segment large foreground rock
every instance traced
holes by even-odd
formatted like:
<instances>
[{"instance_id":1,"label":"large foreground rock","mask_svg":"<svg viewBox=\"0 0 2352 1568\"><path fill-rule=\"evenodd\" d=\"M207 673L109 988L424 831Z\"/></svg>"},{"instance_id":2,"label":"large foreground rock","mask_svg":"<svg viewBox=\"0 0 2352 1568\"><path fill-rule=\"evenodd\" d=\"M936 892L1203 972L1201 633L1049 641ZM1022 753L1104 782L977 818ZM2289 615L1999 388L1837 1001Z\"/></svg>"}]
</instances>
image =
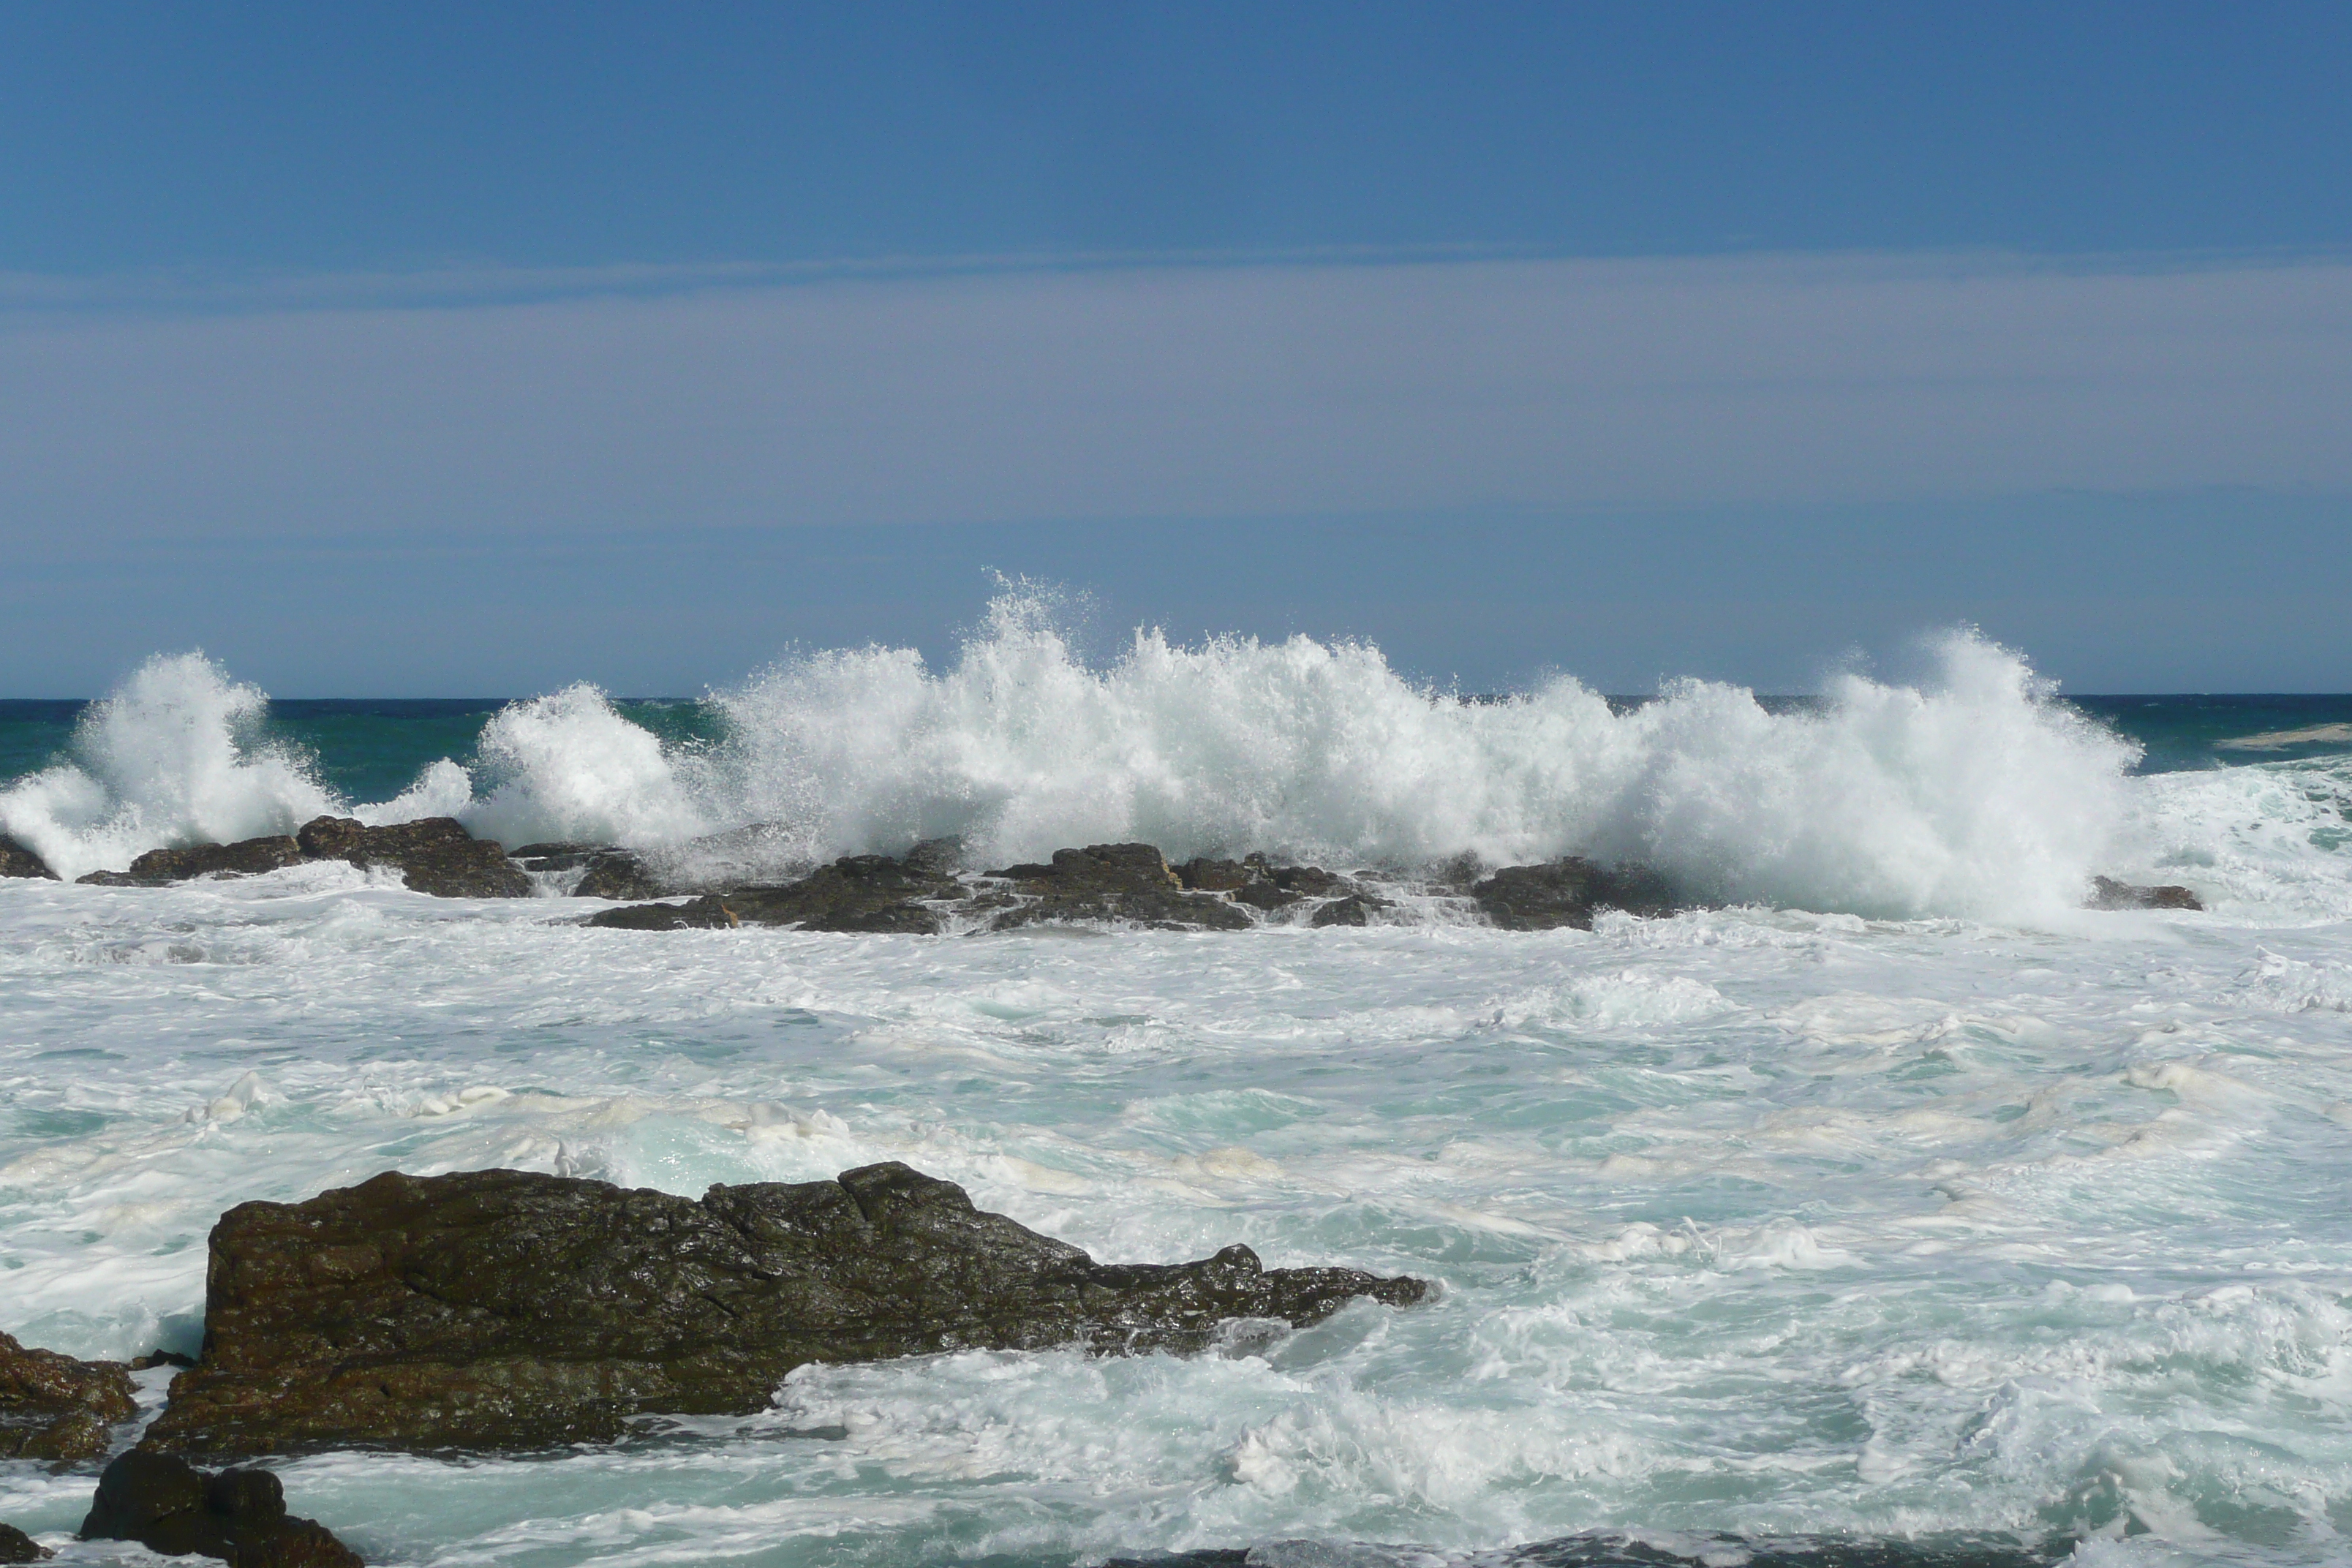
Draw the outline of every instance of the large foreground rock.
<instances>
[{"instance_id":1,"label":"large foreground rock","mask_svg":"<svg viewBox=\"0 0 2352 1568\"><path fill-rule=\"evenodd\" d=\"M408 889L436 896L484 898L525 897L533 891L530 878L495 841L475 839L454 817L434 817L384 826L366 826L353 819L321 816L305 825L296 837L303 857L315 859L340 859L363 868L383 865L399 869Z\"/></svg>"},{"instance_id":2,"label":"large foreground rock","mask_svg":"<svg viewBox=\"0 0 2352 1568\"><path fill-rule=\"evenodd\" d=\"M95 871L78 879L82 883L115 886L159 886L208 875L257 875L301 863L306 857L296 837L279 834L226 844L150 850L134 858L125 872Z\"/></svg>"},{"instance_id":3,"label":"large foreground rock","mask_svg":"<svg viewBox=\"0 0 2352 1568\"><path fill-rule=\"evenodd\" d=\"M79 1533L82 1539L133 1541L164 1555L199 1554L224 1559L235 1568L362 1568L362 1558L313 1520L289 1516L279 1479L265 1469L229 1469L207 1476L176 1457L135 1449L116 1458L104 1471Z\"/></svg>"},{"instance_id":4,"label":"large foreground rock","mask_svg":"<svg viewBox=\"0 0 2352 1568\"><path fill-rule=\"evenodd\" d=\"M26 1347L10 1335L0 1333L0 1458L72 1461L97 1458L109 1446L109 1427L137 1414L132 1387L126 1367L114 1362L82 1362L52 1351Z\"/></svg>"},{"instance_id":5,"label":"large foreground rock","mask_svg":"<svg viewBox=\"0 0 2352 1568\"><path fill-rule=\"evenodd\" d=\"M24 1532L13 1526L0 1522L0 1564L28 1563L47 1560L54 1556L54 1552L41 1546Z\"/></svg>"},{"instance_id":6,"label":"large foreground rock","mask_svg":"<svg viewBox=\"0 0 2352 1568\"><path fill-rule=\"evenodd\" d=\"M1016 1349L1082 1344L1101 1351L1201 1350L1234 1318L1314 1323L1359 1296L1402 1307L1425 1296L1424 1283L1330 1268L1265 1271L1245 1247L1179 1265L1098 1265L1081 1250L974 1207L962 1189L894 1163L845 1172L835 1181L712 1187L699 1201L572 1178L494 1170L425 1178L390 1173L295 1205L248 1203L226 1213L211 1234L205 1352L197 1367L181 1374L144 1444L170 1453L263 1454L353 1445L417 1449L516 1449L615 1437L638 1413L718 1414L758 1411L793 1367L973 1348Z\"/></svg>"},{"instance_id":7,"label":"large foreground rock","mask_svg":"<svg viewBox=\"0 0 2352 1568\"><path fill-rule=\"evenodd\" d=\"M1571 857L1538 865L1503 868L1472 886L1471 895L1484 913L1496 925L1510 930L1591 929L1596 911L1613 910L1642 916L1670 914L1675 906L1670 889L1658 874L1640 866L1606 868L1581 858Z\"/></svg>"},{"instance_id":8,"label":"large foreground rock","mask_svg":"<svg viewBox=\"0 0 2352 1568\"><path fill-rule=\"evenodd\" d=\"M37 854L10 837L0 834L0 878L31 879L58 880L57 873Z\"/></svg>"}]
</instances>

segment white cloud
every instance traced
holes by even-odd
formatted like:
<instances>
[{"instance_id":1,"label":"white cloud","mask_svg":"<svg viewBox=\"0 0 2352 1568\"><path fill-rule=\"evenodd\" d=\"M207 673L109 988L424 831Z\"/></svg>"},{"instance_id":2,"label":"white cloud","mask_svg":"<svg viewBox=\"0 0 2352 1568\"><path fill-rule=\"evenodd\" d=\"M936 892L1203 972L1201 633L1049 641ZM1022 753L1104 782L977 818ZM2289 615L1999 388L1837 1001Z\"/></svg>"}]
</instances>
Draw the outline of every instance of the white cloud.
<instances>
[{"instance_id":1,"label":"white cloud","mask_svg":"<svg viewBox=\"0 0 2352 1568\"><path fill-rule=\"evenodd\" d=\"M539 275L467 275L483 304L415 304L432 290L317 279L215 302L151 299L110 304L17 279L0 315L0 525L12 540L314 534L426 524L490 529L1391 511L1491 504L1540 508L1919 500L2069 487L2124 490L2218 485L2352 490L2352 265L2340 260L2055 267L1988 256L1603 261L1505 260L1129 267L741 283L734 275L613 274L617 290L523 300Z\"/></svg>"}]
</instances>

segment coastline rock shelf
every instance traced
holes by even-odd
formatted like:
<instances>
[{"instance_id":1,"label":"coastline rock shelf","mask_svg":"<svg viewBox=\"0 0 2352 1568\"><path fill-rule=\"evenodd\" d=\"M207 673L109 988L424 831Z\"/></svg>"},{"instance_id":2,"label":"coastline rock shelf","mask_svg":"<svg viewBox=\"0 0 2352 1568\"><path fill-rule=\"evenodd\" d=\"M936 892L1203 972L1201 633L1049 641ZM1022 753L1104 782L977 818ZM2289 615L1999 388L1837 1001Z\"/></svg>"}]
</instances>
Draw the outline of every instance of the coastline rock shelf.
<instances>
[{"instance_id":1,"label":"coastline rock shelf","mask_svg":"<svg viewBox=\"0 0 2352 1568\"><path fill-rule=\"evenodd\" d=\"M833 1182L713 1186L699 1201L591 1181L499 1170L421 1178L391 1173L293 1205L252 1202L228 1211L212 1232L204 1355L178 1378L142 1447L184 1456L278 1454L351 1446L415 1450L515 1450L619 1437L634 1415L756 1413L793 1367L970 1349L1037 1349L1079 1344L1102 1352L1202 1350L1234 1319L1314 1324L1360 1297L1398 1308L1424 1300L1425 1282L1337 1268L1265 1269L1245 1247L1181 1265L1110 1265L972 1205L961 1188L895 1163L850 1170Z\"/></svg>"},{"instance_id":2,"label":"coastline rock shelf","mask_svg":"<svg viewBox=\"0 0 2352 1568\"><path fill-rule=\"evenodd\" d=\"M0 1331L0 1458L71 1462L103 1455L110 1443L109 1426L131 1417L137 1409L127 1367L114 1362L84 1362L47 1350L26 1347L8 1334Z\"/></svg>"}]
</instances>

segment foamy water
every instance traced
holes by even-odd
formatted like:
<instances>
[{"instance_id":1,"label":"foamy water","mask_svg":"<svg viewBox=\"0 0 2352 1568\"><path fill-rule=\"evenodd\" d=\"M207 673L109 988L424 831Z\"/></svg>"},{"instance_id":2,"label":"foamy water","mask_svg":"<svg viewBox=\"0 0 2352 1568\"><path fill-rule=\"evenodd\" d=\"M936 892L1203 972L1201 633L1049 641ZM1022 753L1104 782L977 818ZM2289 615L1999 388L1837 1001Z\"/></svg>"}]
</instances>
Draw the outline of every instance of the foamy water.
<instances>
[{"instance_id":1,"label":"foamy water","mask_svg":"<svg viewBox=\"0 0 2352 1568\"><path fill-rule=\"evenodd\" d=\"M153 890L0 881L0 1329L83 1355L197 1344L207 1228L223 1207L406 1171L514 1165L698 1194L710 1182L811 1178L893 1157L968 1184L978 1201L1116 1261L1202 1256L1240 1240L1276 1265L1328 1262L1438 1278L1442 1300L1407 1313L1361 1307L1268 1347L1195 1359L970 1354L796 1373L761 1416L657 1424L619 1447L517 1460L324 1455L284 1466L289 1499L382 1563L1072 1563L1121 1552L1300 1542L1285 1562L1424 1563L1580 1531L2062 1535L2086 1563L2352 1562L2352 986L2351 766L2339 757L2132 777L2129 746L2053 700L2014 655L1957 638L1921 688L1848 680L1815 712L1774 716L1738 689L1694 685L1626 715L1568 681L1505 703L1419 692L1363 647L1140 640L1098 669L1013 605L948 669L885 649L813 656L723 694L720 738L667 749L584 687L516 706L396 801L341 802L253 727L260 699L202 660L157 660L88 721L71 758L0 795L0 822L71 872L173 838L273 830L330 805L384 818L451 809L501 838L606 837L653 847L758 822L805 857L964 831L992 859L1108 838L1150 837L1178 854L1267 846L1343 865L1633 852L1748 905L1576 932L1508 933L1437 921L1359 930L912 938L582 929L566 900L433 900L336 864ZM89 1479L0 1464L0 1514L89 1563L149 1561L133 1549L68 1543ZM2211 912L2095 914L2072 908L2092 871L2198 886Z\"/></svg>"}]
</instances>

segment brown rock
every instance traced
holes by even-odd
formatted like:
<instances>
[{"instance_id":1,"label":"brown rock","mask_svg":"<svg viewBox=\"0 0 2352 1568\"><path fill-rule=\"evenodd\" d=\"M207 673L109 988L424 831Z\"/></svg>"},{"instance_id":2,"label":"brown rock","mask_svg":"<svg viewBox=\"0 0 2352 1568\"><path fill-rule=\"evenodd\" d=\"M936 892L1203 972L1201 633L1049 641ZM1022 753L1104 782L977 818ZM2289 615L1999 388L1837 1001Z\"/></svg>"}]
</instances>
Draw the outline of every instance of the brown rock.
<instances>
[{"instance_id":1,"label":"brown rock","mask_svg":"<svg viewBox=\"0 0 2352 1568\"><path fill-rule=\"evenodd\" d=\"M30 879L58 880L58 876L40 857L11 837L0 834L0 878Z\"/></svg>"},{"instance_id":2,"label":"brown rock","mask_svg":"<svg viewBox=\"0 0 2352 1568\"><path fill-rule=\"evenodd\" d=\"M124 873L98 872L79 879L79 882L113 886L160 886L213 874L240 875L258 874L301 863L305 857L295 837L279 834L226 844L150 850L136 858Z\"/></svg>"},{"instance_id":3,"label":"brown rock","mask_svg":"<svg viewBox=\"0 0 2352 1568\"><path fill-rule=\"evenodd\" d=\"M358 867L392 866L399 868L409 889L443 897L523 897L533 891L529 876L493 841L476 839L454 818L436 817L374 828L348 818L320 817L305 825L296 836L302 853L310 858L341 859Z\"/></svg>"},{"instance_id":4,"label":"brown rock","mask_svg":"<svg viewBox=\"0 0 2352 1568\"><path fill-rule=\"evenodd\" d=\"M790 926L811 931L930 934L943 929L938 904L961 898L968 889L950 873L938 869L940 855L920 844L904 858L870 855L846 857L799 881L783 885L742 887L677 904L653 904L601 911L585 922L593 926L634 930L722 929L740 925Z\"/></svg>"},{"instance_id":5,"label":"brown rock","mask_svg":"<svg viewBox=\"0 0 2352 1568\"><path fill-rule=\"evenodd\" d=\"M1639 866L1603 867L1572 856L1539 865L1502 868L1473 886L1470 893L1495 925L1512 930L1546 930L1564 926L1590 930L1596 911L1611 908L1635 915L1654 916L1672 912L1675 906L1670 890L1657 873Z\"/></svg>"},{"instance_id":6,"label":"brown rock","mask_svg":"<svg viewBox=\"0 0 2352 1568\"><path fill-rule=\"evenodd\" d=\"M79 1531L82 1539L134 1541L167 1556L199 1554L225 1559L235 1568L360 1568L363 1560L315 1521L288 1515L279 1478L268 1470L230 1468L207 1476L176 1457L136 1448L115 1458L102 1473L90 1510Z\"/></svg>"},{"instance_id":7,"label":"brown rock","mask_svg":"<svg viewBox=\"0 0 2352 1568\"><path fill-rule=\"evenodd\" d=\"M2200 899L2188 887L2176 885L2145 887L2127 884L2101 876L2093 878L2094 891L2085 907L2104 910L2158 909L2201 910L2205 908Z\"/></svg>"},{"instance_id":8,"label":"brown rock","mask_svg":"<svg viewBox=\"0 0 2352 1568\"><path fill-rule=\"evenodd\" d=\"M6 1333L0 1333L0 1458L73 1461L99 1457L109 1445L109 1426L130 1419L137 1411L127 1370L121 1363L79 1361L51 1351L26 1347Z\"/></svg>"},{"instance_id":9,"label":"brown rock","mask_svg":"<svg viewBox=\"0 0 2352 1568\"><path fill-rule=\"evenodd\" d=\"M1213 892L1188 891L1155 846L1139 843L1057 849L1050 864L1019 864L989 874L1011 880L1023 901L996 917L996 930L1039 923L1129 922L1162 929L1247 929L1255 923L1247 913Z\"/></svg>"},{"instance_id":10,"label":"brown rock","mask_svg":"<svg viewBox=\"0 0 2352 1568\"><path fill-rule=\"evenodd\" d=\"M56 1553L40 1545L21 1531L6 1523L0 1523L0 1564L29 1563L52 1558Z\"/></svg>"},{"instance_id":11,"label":"brown rock","mask_svg":"<svg viewBox=\"0 0 2352 1568\"><path fill-rule=\"evenodd\" d=\"M498 1170L423 1178L390 1173L292 1205L253 1202L229 1211L212 1232L204 1358L180 1377L144 1445L167 1452L257 1454L355 1445L425 1450L524 1448L614 1437L639 1413L715 1414L757 1411L793 1367L973 1348L1022 1349L1078 1343L1100 1352L1203 1349L1230 1318L1314 1323L1360 1295L1401 1307L1425 1296L1423 1282L1330 1268L1265 1270L1245 1247L1191 1264L1110 1266L972 1205L962 1189L894 1163L845 1172L837 1181L712 1187L699 1201L570 1178Z\"/></svg>"}]
</instances>

